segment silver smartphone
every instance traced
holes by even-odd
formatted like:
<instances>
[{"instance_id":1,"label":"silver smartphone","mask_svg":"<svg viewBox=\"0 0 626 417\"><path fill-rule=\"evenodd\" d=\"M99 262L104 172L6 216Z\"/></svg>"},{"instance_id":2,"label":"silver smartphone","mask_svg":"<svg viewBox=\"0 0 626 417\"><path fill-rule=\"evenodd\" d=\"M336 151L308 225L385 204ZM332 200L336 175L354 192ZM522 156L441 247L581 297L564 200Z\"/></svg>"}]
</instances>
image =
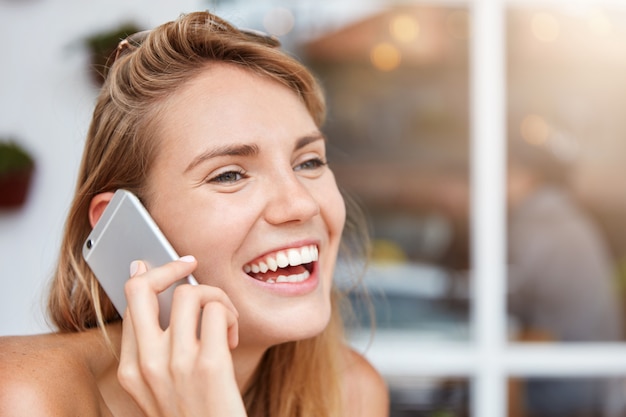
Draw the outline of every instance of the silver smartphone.
<instances>
[{"instance_id":1,"label":"silver smartphone","mask_svg":"<svg viewBox=\"0 0 626 417\"><path fill-rule=\"evenodd\" d=\"M82 252L85 260L92 270L102 287L120 315L122 317L127 305L124 290L125 283L129 278L129 266L132 261L141 260L146 263L148 269L160 266L179 258L177 254L139 199L132 192L121 189L116 191L96 224L84 243ZM195 278L191 275L179 281L158 295L159 305L159 321L162 328L167 328L170 317L172 294L175 286L185 282L197 286Z\"/></svg>"}]
</instances>

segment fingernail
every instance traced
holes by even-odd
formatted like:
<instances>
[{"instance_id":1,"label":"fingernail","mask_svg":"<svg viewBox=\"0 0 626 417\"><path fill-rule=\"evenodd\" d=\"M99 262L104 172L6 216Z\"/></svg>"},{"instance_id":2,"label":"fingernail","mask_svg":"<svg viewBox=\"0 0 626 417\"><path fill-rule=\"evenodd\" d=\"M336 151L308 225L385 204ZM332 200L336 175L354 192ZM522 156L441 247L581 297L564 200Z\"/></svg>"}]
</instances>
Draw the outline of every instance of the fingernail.
<instances>
[{"instance_id":1,"label":"fingernail","mask_svg":"<svg viewBox=\"0 0 626 417\"><path fill-rule=\"evenodd\" d=\"M130 265L130 275L131 277L134 276L137 271L139 267L139 261L135 261L132 261Z\"/></svg>"},{"instance_id":2,"label":"fingernail","mask_svg":"<svg viewBox=\"0 0 626 417\"><path fill-rule=\"evenodd\" d=\"M179 257L179 261L190 263L194 262L195 261L195 257L191 255L187 255L180 258Z\"/></svg>"}]
</instances>

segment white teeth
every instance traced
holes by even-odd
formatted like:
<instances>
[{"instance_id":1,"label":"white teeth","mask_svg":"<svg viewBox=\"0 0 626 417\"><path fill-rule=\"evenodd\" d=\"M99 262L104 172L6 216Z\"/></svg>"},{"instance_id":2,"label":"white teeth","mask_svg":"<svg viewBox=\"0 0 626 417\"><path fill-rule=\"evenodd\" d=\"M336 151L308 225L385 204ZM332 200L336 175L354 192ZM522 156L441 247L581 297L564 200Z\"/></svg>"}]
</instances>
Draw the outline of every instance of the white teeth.
<instances>
[{"instance_id":1,"label":"white teeth","mask_svg":"<svg viewBox=\"0 0 626 417\"><path fill-rule=\"evenodd\" d=\"M305 281L310 275L311 274L307 271L304 272L300 274L288 275L290 276L279 275L276 279L275 283L295 283ZM270 283L274 283L274 281L270 279L266 282Z\"/></svg>"},{"instance_id":2,"label":"white teeth","mask_svg":"<svg viewBox=\"0 0 626 417\"><path fill-rule=\"evenodd\" d=\"M284 252L278 252L276 256L276 260L278 267L283 268L289 265L289 260L287 256Z\"/></svg>"},{"instance_id":3,"label":"white teeth","mask_svg":"<svg viewBox=\"0 0 626 417\"><path fill-rule=\"evenodd\" d=\"M290 249L287 251L287 255L289 262L289 264L293 266L302 264L302 258L300 254L300 251L295 249Z\"/></svg>"},{"instance_id":4,"label":"white teeth","mask_svg":"<svg viewBox=\"0 0 626 417\"><path fill-rule=\"evenodd\" d=\"M297 266L317 261L319 256L318 248L314 245L306 246L297 249L293 248L285 251L279 251L272 255L267 256L264 260L257 263L246 264L243 268L245 273L265 273L269 271L276 272L280 268L284 268L288 266ZM279 282L300 282L298 281L292 281L292 276L286 277L287 281L278 281L278 277L276 280Z\"/></svg>"},{"instance_id":5,"label":"white teeth","mask_svg":"<svg viewBox=\"0 0 626 417\"><path fill-rule=\"evenodd\" d=\"M312 262L312 258L310 250L308 247L303 247L300 252L301 260L302 263L308 263Z\"/></svg>"},{"instance_id":6,"label":"white teeth","mask_svg":"<svg viewBox=\"0 0 626 417\"><path fill-rule=\"evenodd\" d=\"M275 258L271 257L268 257L266 260L269 270L273 271L274 273L278 268L278 266Z\"/></svg>"}]
</instances>

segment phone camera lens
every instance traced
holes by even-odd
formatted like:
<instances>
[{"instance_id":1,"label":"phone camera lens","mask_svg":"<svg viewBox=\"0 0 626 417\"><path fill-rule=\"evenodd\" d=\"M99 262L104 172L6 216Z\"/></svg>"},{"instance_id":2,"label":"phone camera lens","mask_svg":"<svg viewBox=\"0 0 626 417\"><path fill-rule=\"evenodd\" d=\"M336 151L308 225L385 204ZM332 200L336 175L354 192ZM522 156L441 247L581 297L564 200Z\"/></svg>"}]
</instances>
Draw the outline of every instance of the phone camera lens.
<instances>
[{"instance_id":1,"label":"phone camera lens","mask_svg":"<svg viewBox=\"0 0 626 417\"><path fill-rule=\"evenodd\" d=\"M93 243L91 239L89 239L88 241L87 239L86 245L88 249L91 249L93 245Z\"/></svg>"}]
</instances>

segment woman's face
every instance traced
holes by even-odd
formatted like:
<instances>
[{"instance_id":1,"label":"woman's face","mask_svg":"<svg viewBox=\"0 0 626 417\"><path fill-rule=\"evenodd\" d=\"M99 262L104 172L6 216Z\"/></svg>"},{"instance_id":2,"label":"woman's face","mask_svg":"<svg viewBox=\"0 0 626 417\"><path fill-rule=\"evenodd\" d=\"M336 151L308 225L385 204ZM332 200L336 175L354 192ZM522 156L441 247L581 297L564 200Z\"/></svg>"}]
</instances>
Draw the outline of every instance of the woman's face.
<instances>
[{"instance_id":1,"label":"woman's face","mask_svg":"<svg viewBox=\"0 0 626 417\"><path fill-rule=\"evenodd\" d=\"M219 64L209 68L168 98L157 125L159 150L148 180L148 209L180 255L192 254L200 261L194 275L200 283L219 287L225 291L239 311L240 346L269 345L313 336L323 330L330 316L330 293L332 277L345 216L345 207L332 173L326 165L325 141L304 105L295 93L278 83L231 65Z\"/></svg>"}]
</instances>

